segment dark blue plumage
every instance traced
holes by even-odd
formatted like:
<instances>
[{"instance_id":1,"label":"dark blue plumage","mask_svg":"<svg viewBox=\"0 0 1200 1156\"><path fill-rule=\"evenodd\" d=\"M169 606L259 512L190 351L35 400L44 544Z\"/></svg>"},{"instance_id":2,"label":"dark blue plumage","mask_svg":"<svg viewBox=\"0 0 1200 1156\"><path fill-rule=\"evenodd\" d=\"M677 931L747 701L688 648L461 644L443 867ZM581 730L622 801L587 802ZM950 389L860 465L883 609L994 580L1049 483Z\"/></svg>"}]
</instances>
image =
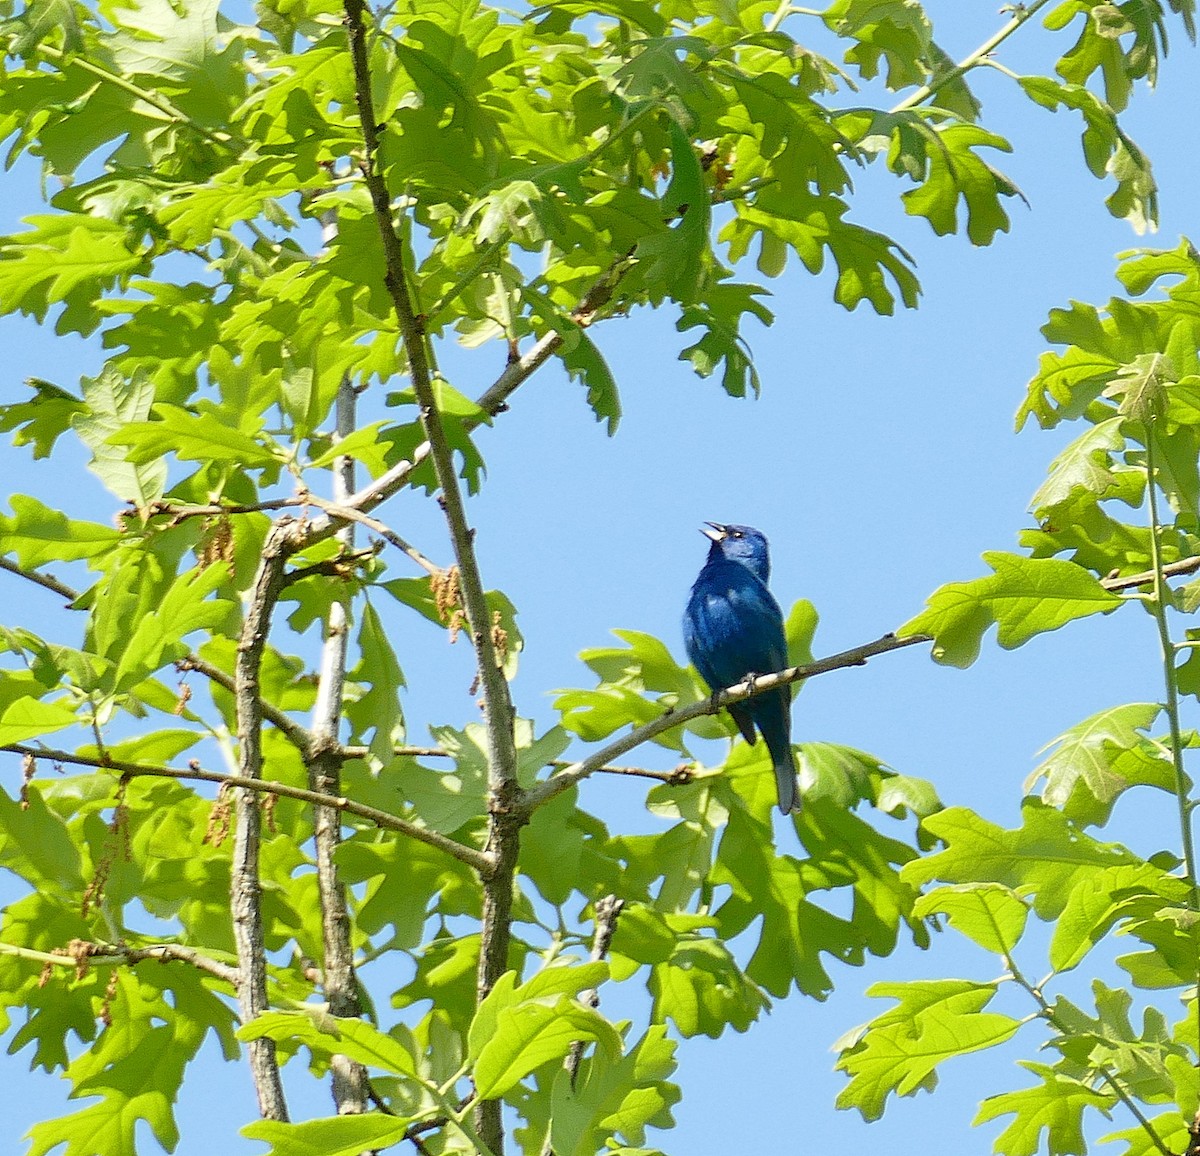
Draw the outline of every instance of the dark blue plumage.
<instances>
[{"instance_id":1,"label":"dark blue plumage","mask_svg":"<svg viewBox=\"0 0 1200 1156\"><path fill-rule=\"evenodd\" d=\"M692 589L682 622L687 655L713 692L742 683L748 675L765 675L787 667L787 653L782 611L768 588L769 560L767 538L759 531L747 526L707 523L712 529L703 531L712 541L706 563ZM754 745L758 728L771 755L777 783L779 809L786 814L800 809L795 764L790 741L790 689L782 686L728 708L746 742Z\"/></svg>"}]
</instances>

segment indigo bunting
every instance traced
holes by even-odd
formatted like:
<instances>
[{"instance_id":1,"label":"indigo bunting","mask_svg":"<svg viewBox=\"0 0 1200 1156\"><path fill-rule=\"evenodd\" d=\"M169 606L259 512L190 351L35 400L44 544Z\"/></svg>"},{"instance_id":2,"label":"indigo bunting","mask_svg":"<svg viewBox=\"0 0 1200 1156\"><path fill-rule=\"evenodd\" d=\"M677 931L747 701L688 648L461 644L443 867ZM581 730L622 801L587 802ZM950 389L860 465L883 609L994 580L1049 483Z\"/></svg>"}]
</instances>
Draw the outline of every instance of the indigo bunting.
<instances>
[{"instance_id":1,"label":"indigo bunting","mask_svg":"<svg viewBox=\"0 0 1200 1156\"><path fill-rule=\"evenodd\" d=\"M687 655L713 693L745 681L747 676L774 673L787 667L787 652L782 611L768 588L769 570L768 544L764 535L754 527L708 523L703 533L712 540L707 560L692 588L682 623ZM758 728L772 758L780 810L785 814L800 811L796 769L790 741L790 688L782 686L729 707L729 711L747 743L754 745Z\"/></svg>"}]
</instances>

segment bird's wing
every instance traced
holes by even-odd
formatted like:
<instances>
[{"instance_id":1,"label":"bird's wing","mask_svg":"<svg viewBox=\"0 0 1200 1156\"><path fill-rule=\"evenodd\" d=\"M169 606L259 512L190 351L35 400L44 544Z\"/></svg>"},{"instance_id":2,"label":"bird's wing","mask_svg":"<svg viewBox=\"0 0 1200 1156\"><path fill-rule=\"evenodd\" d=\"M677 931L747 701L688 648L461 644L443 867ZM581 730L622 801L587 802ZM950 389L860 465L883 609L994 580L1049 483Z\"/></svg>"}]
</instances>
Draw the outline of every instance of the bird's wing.
<instances>
[{"instance_id":1,"label":"bird's wing","mask_svg":"<svg viewBox=\"0 0 1200 1156\"><path fill-rule=\"evenodd\" d=\"M771 593L747 568L736 563L707 566L694 587L685 618L685 642L689 656L711 688L720 689L733 685L750 673L761 674L773 672L786 667L787 655L781 610Z\"/></svg>"}]
</instances>

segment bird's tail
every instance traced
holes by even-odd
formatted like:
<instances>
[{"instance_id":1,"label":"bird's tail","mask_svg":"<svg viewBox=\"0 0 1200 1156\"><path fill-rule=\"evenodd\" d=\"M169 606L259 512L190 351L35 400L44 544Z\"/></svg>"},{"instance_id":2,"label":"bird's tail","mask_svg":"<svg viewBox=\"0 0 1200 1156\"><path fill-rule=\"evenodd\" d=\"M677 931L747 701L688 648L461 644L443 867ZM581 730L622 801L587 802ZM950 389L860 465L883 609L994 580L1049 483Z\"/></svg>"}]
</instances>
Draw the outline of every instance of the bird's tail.
<instances>
[{"instance_id":1,"label":"bird's tail","mask_svg":"<svg viewBox=\"0 0 1200 1156\"><path fill-rule=\"evenodd\" d=\"M789 745L785 757L780 758L773 755L773 767L776 779L779 810L785 814L800 813L801 803L798 788L797 768Z\"/></svg>"}]
</instances>

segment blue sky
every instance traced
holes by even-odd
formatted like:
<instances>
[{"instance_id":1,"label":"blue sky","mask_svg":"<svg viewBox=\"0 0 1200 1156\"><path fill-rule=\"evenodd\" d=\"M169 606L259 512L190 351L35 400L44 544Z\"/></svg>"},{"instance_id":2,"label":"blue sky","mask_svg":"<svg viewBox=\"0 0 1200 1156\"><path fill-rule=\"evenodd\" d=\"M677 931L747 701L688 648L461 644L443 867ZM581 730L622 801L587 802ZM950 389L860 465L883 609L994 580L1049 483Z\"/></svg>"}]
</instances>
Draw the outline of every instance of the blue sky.
<instances>
[{"instance_id":1,"label":"blue sky","mask_svg":"<svg viewBox=\"0 0 1200 1156\"><path fill-rule=\"evenodd\" d=\"M852 217L892 235L916 256L924 291L921 309L886 318L833 305L830 276L811 277L794 263L771 287L777 324L749 335L764 384L760 400L733 400L675 359L682 343L667 312L613 320L593 331L622 389L625 418L611 441L586 409L582 391L551 366L525 386L481 442L489 479L470 510L487 585L505 589L518 607L526 648L513 693L521 713L549 726L553 688L591 684L577 651L609 642L611 628L636 628L662 637L682 656L678 619L706 546L696 529L706 519L757 524L773 542L773 587L784 606L804 596L819 610L818 655L868 641L912 617L939 584L983 574L982 550L1015 548L1030 497L1070 431L1013 433L1012 418L1045 343L1038 331L1049 309L1075 299L1101 304L1115 291L1115 253L1141 244L1171 248L1187 231L1200 234L1199 56L1179 35L1154 92L1138 91L1125 126L1152 158L1163 195L1159 235L1140 239L1103 207L1109 189L1083 168L1077 117L1034 108L996 71L977 75L987 125L1013 141L1015 154L997 159L1030 201L1009 203L1013 230L982 251L902 215L899 183L877 166L862 174ZM811 682L793 708L796 739L846 742L935 783L943 799L1011 826L1036 752L1067 727L1103 707L1161 697L1152 619L1131 606L1117 615L1078 623L1009 654L991 645L966 673L936 667L919 647ZM680 1049L678 1129L652 1141L675 1153L846 1151L870 1143L937 1156L984 1149L1002 1125L969 1128L979 1095L1024 1086L1021 1045L947 1066L938 1092L895 1103L878 1126L832 1107L842 1085L828 1047L844 1030L883 1009L860 994L872 982L927 975L992 978L993 963L947 933L926 953L907 948L858 970L832 965L837 990L824 1005L798 997L779 1004L745 1035L687 1041ZM417 742L429 724L469 718L470 657L424 624L397 619L397 641L410 683L404 706ZM223 1064L215 1052L202 1061L179 1106L182 1154L260 1152L235 1132L255 1111L244 1066ZM102 364L97 343L59 337L22 318L0 318L0 401L24 397L23 378L37 375L73 388ZM80 515L108 521L115 503L77 462L47 466L4 444L0 456L5 489L56 498ZM67 1111L65 1083L26 1069L20 1054L7 1061L0 1147L14 1151L31 1121ZM995 4L946 0L928 5L945 46L957 58L1000 24ZM1133 791L1104 834L1149 851L1173 822L1171 799ZM615 829L648 829L639 784L622 780L588 782L582 799ZM436 513L406 494L384 507L384 517L437 561L450 557ZM0 229L38 208L36 172L24 162L0 178ZM1019 72L1044 68L1068 42L1028 26L998 56ZM6 622L41 620L50 610L44 593L0 575ZM448 375L467 394L480 393L499 367L499 353L448 360ZM295 1073L296 1115L326 1111L324 1091L301 1093L308 1077ZM16 790L17 760L3 761L7 789ZM670 765L667 752L649 750L643 761ZM1184 725L1200 724L1191 702Z\"/></svg>"}]
</instances>

